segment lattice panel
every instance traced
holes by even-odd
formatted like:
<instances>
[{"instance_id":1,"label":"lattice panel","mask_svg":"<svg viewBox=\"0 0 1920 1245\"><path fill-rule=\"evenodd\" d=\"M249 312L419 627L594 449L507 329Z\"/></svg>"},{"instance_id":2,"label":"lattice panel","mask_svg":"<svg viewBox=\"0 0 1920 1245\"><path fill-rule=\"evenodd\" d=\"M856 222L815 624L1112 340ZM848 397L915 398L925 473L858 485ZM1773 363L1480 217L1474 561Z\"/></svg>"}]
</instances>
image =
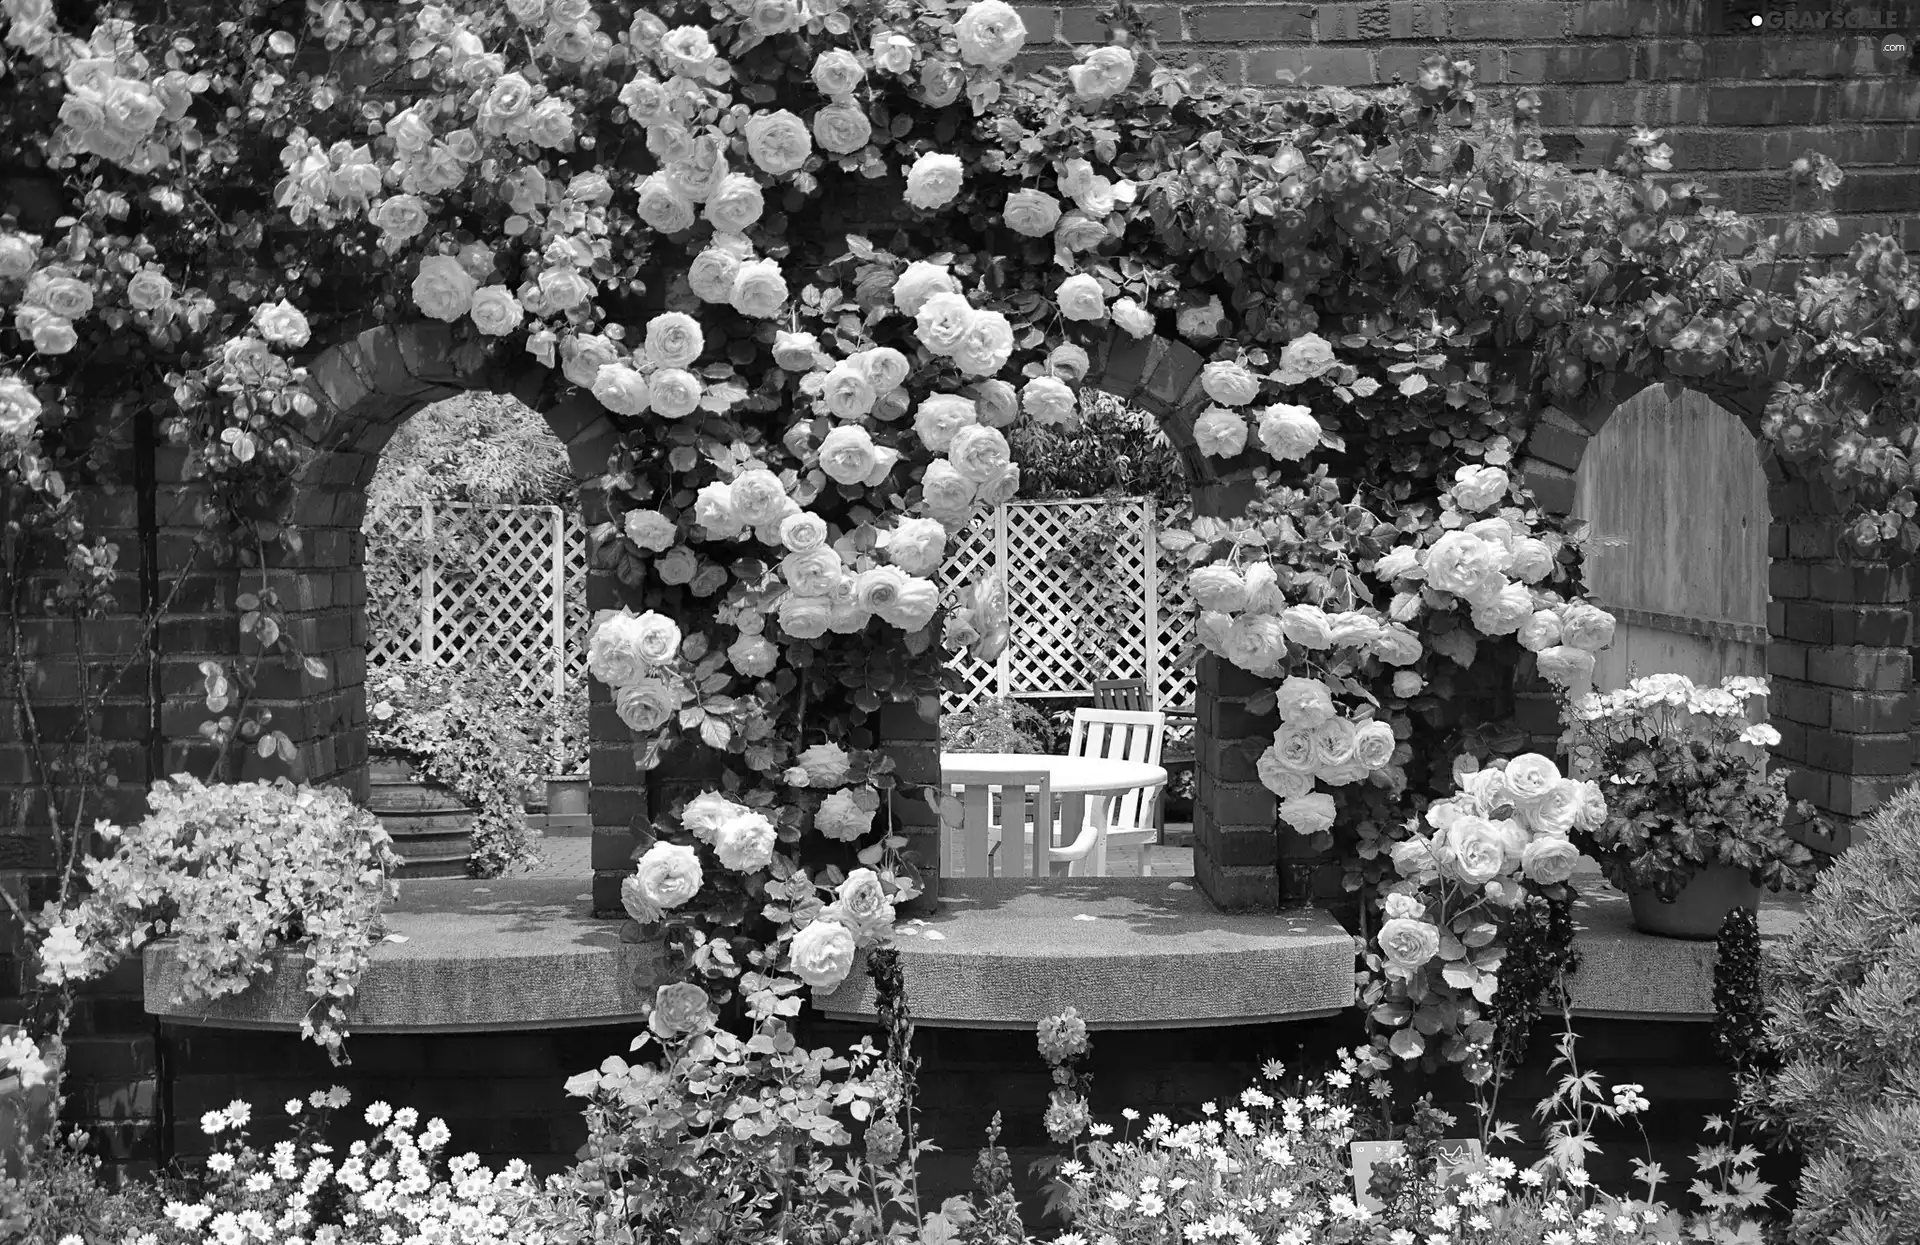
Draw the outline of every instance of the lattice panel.
<instances>
[{"instance_id":1,"label":"lattice panel","mask_svg":"<svg viewBox=\"0 0 1920 1245\"><path fill-rule=\"evenodd\" d=\"M1193 617L1176 564L1159 554L1156 510L1147 498L1064 502L1013 502L979 521L951 546L942 581L950 594L998 564L1007 569L1010 644L999 662L989 667L961 653L952 661L965 686L947 698L949 712L990 696L1028 697L1090 695L1095 680L1144 677L1157 687L1160 704L1187 705L1194 699L1192 671L1171 668L1192 635ZM1091 529L1108 560L1090 575L1072 557L1063 562L1054 556ZM1151 558L1157 574L1146 574Z\"/></svg>"},{"instance_id":2,"label":"lattice panel","mask_svg":"<svg viewBox=\"0 0 1920 1245\"><path fill-rule=\"evenodd\" d=\"M514 669L524 694L542 705L556 694L556 665L584 664L584 642L568 642L585 631L586 618L568 619L566 606L569 580L584 582L584 532L557 506L480 506L436 502L426 514L418 507L400 508L369 520L369 536L380 533L422 541L434 556L418 569L369 563L369 667L376 669L390 662L411 660L450 664L496 659Z\"/></svg>"}]
</instances>

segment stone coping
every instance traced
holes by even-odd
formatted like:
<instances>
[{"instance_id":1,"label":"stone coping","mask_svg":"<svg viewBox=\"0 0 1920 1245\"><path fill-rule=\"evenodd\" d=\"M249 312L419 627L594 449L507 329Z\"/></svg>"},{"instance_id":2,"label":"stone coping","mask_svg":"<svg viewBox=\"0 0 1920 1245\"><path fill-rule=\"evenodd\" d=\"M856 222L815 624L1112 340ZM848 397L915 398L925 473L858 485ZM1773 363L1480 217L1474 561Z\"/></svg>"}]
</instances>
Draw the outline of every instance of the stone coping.
<instances>
[{"instance_id":1,"label":"stone coping","mask_svg":"<svg viewBox=\"0 0 1920 1245\"><path fill-rule=\"evenodd\" d=\"M913 1021L921 1027L1025 1028L1072 1005L1092 1028L1200 1027L1330 1015L1353 1006L1354 945L1350 936L1325 912L1309 909L1275 913L1218 913L1190 880L1109 877L1097 879L943 878L938 913L925 921L903 922L897 938ZM860 964L833 994L814 993L815 1004L831 1018L862 1019L874 1016L873 989Z\"/></svg>"},{"instance_id":2,"label":"stone coping","mask_svg":"<svg viewBox=\"0 0 1920 1245\"><path fill-rule=\"evenodd\" d=\"M495 878L404 881L386 919L390 933L406 940L380 943L347 1011L350 1032L451 1032L557 1028L637 1021L664 975L664 954L658 945L622 942L622 922L593 919L586 878ZM297 1029L309 1006L302 956L282 951L273 972L240 994L211 1001L176 1002L181 968L164 940L144 952L144 993L148 1012L171 1022L232 1028Z\"/></svg>"},{"instance_id":3,"label":"stone coping","mask_svg":"<svg viewBox=\"0 0 1920 1245\"><path fill-rule=\"evenodd\" d=\"M1715 942L1683 940L1647 934L1632 927L1629 899L1595 874L1574 879L1581 896L1574 909L1575 945L1581 956L1581 967L1569 978L1573 1013L1595 1017L1676 1021L1706 1021L1714 1018L1713 977L1716 954ZM1762 891L1756 920L1764 941L1788 936L1803 918L1804 897Z\"/></svg>"},{"instance_id":4,"label":"stone coping","mask_svg":"<svg viewBox=\"0 0 1920 1245\"><path fill-rule=\"evenodd\" d=\"M1217 913L1191 880L1159 878L1035 879L945 879L939 911L930 919L902 922L898 940L915 1024L930 1027L1025 1028L1071 1004L1095 1028L1145 1029L1246 1024L1332 1015L1353 1006L1354 942L1332 917L1320 910ZM665 972L659 945L622 939L633 923L593 919L584 880L565 878L405 881L387 924L402 940L381 943L348 1011L350 1029L364 1033L506 1031L638 1022ZM1650 936L1632 929L1627 900L1592 873L1575 880L1583 894L1574 914L1583 967L1572 977L1573 1010L1577 1015L1679 1021L1711 1020L1714 944ZM170 1022L230 1028L297 1029L308 1004L299 954L283 951L272 974L239 995L208 1002L176 1001L180 967L163 940L144 952L144 989L147 1011ZM859 963L844 985L813 1001L830 1018L869 1019L874 1015L871 983ZM1800 897L1763 893L1759 917L1763 938L1782 938L1799 922Z\"/></svg>"}]
</instances>

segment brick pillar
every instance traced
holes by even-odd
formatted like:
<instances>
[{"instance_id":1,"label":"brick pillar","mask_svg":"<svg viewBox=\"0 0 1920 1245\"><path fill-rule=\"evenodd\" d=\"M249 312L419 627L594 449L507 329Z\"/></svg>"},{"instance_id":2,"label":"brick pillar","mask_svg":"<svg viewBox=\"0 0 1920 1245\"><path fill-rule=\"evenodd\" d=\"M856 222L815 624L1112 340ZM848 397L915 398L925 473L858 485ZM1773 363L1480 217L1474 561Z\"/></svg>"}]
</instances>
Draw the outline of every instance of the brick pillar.
<instances>
[{"instance_id":1,"label":"brick pillar","mask_svg":"<svg viewBox=\"0 0 1920 1245\"><path fill-rule=\"evenodd\" d=\"M921 715L915 704L889 702L879 712L878 731L882 746L894 762L897 781L910 784L938 784L942 776L939 752L940 729L937 715L931 720ZM903 852L911 857L920 870L925 896L915 907L928 908L939 898L940 842L940 819L922 798L896 789L892 794L890 808L894 831L910 840Z\"/></svg>"},{"instance_id":2,"label":"brick pillar","mask_svg":"<svg viewBox=\"0 0 1920 1245\"><path fill-rule=\"evenodd\" d=\"M1277 908L1282 898L1281 839L1276 833L1276 797L1258 781L1255 765L1278 723L1272 711L1263 717L1247 712L1247 700L1268 688L1269 683L1210 654L1200 660L1196 697L1196 790L1193 815L1195 879L1209 899L1221 909ZM1312 855L1298 853L1287 856L1296 879L1311 876ZM1289 899L1306 897L1286 892Z\"/></svg>"},{"instance_id":3,"label":"brick pillar","mask_svg":"<svg viewBox=\"0 0 1920 1245\"><path fill-rule=\"evenodd\" d=\"M1912 629L1906 569L1877 562L1846 564L1839 559L1840 503L1823 485L1794 479L1773 488L1770 546L1774 556L1769 626L1768 669L1773 691L1768 713L1783 737L1773 754L1792 769L1788 791L1815 804L1835 821L1835 849L1850 843L1852 825L1910 780L1915 755L1912 737Z\"/></svg>"},{"instance_id":4,"label":"brick pillar","mask_svg":"<svg viewBox=\"0 0 1920 1245\"><path fill-rule=\"evenodd\" d=\"M621 880L632 871L632 858L654 801L688 798L706 788L718 772L717 759L703 753L701 757L676 756L670 776L640 771L634 759L634 737L615 711L611 688L589 676L589 805L594 827L591 849L593 913L601 917L624 917L619 894ZM589 617L601 610L617 610L625 606L619 582L608 572L593 569L591 536L585 596ZM596 497L585 515L587 529L604 518L604 497Z\"/></svg>"}]
</instances>

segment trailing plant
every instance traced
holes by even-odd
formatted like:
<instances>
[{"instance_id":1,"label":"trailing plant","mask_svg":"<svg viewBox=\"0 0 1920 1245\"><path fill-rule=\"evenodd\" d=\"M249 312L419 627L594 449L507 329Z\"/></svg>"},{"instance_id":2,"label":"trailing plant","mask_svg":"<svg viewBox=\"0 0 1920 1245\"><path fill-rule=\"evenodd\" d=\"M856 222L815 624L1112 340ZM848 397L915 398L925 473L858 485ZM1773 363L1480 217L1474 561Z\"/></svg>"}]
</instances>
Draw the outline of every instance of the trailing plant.
<instances>
[{"instance_id":1,"label":"trailing plant","mask_svg":"<svg viewBox=\"0 0 1920 1245\"><path fill-rule=\"evenodd\" d=\"M1812 852L1787 834L1787 818L1815 819L1812 805L1786 797L1784 769L1765 774L1759 749L1779 743L1780 735L1768 724L1750 722L1746 705L1769 694L1765 680L1731 675L1716 687L1700 688L1684 675L1658 674L1638 678L1619 691L1589 695L1568 707L1562 744L1575 771L1596 776L1606 797L1606 817L1579 827L1578 841L1619 890L1647 890L1670 902L1703 866L1725 864L1773 890L1809 888L1817 871Z\"/></svg>"},{"instance_id":2,"label":"trailing plant","mask_svg":"<svg viewBox=\"0 0 1920 1245\"><path fill-rule=\"evenodd\" d=\"M1012 442L1015 458L1022 466L1022 496L1038 500L1082 499L1106 496L1147 496L1164 508L1177 511L1188 503L1191 489L1177 452L1152 414L1107 393L1085 392L1077 422L1064 427L1029 425L1017 427Z\"/></svg>"},{"instance_id":3,"label":"trailing plant","mask_svg":"<svg viewBox=\"0 0 1920 1245\"><path fill-rule=\"evenodd\" d=\"M372 687L368 716L369 754L403 757L475 808L469 873L478 878L494 877L538 857L525 817L526 800L548 773L549 758L544 746L553 733L552 718L526 696L513 666L495 660L464 666L445 666L429 663L394 664Z\"/></svg>"},{"instance_id":4,"label":"trailing plant","mask_svg":"<svg viewBox=\"0 0 1920 1245\"><path fill-rule=\"evenodd\" d=\"M1763 950L1755 911L1739 906L1730 909L1717 933L1713 991L1715 1014L1713 1034L1715 1050L1737 1074L1778 1070L1778 1062L1763 1046L1766 1003Z\"/></svg>"},{"instance_id":5,"label":"trailing plant","mask_svg":"<svg viewBox=\"0 0 1920 1245\"><path fill-rule=\"evenodd\" d=\"M1916 1239L1920 1228L1920 1036L1920 788L1908 787L1892 797L1856 830L1859 846L1840 855L1815 883L1802 920L1789 934L1766 945L1763 963L1767 989L1762 1051L1778 1067L1755 1066L1740 1078L1741 1106L1777 1144L1789 1145L1804 1157L1791 1233L1796 1245L1834 1241L1857 1245L1887 1245Z\"/></svg>"},{"instance_id":6,"label":"trailing plant","mask_svg":"<svg viewBox=\"0 0 1920 1245\"><path fill-rule=\"evenodd\" d=\"M40 982L58 988L100 977L155 938L170 937L183 999L215 999L240 992L272 968L276 951L299 951L312 1007L301 1019L301 1035L324 1046L335 1063L345 1063L345 1006L383 933L381 909L398 891L390 877L399 867L385 829L338 788L295 787L288 782L206 785L186 774L155 783L147 799L152 812L136 826L124 828L101 822L95 831L111 847L109 856L86 861L84 898L66 908L50 904L43 913L35 951Z\"/></svg>"}]
</instances>

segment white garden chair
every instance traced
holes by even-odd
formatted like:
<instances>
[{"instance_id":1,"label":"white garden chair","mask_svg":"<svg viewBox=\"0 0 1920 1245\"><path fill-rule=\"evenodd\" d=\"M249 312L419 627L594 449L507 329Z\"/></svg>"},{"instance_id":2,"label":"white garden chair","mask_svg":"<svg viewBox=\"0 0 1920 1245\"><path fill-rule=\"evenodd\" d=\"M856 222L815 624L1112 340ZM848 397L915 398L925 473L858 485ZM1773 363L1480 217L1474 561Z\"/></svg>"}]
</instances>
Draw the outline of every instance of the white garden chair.
<instances>
[{"instance_id":1,"label":"white garden chair","mask_svg":"<svg viewBox=\"0 0 1920 1245\"><path fill-rule=\"evenodd\" d=\"M1056 821L1050 775L1044 770L1013 772L973 772L948 767L943 778L948 791L941 804L943 876L1052 876L1056 864L1065 864L1068 876L1083 876L1101 839L1101 826L1085 826L1072 844L1055 846ZM1022 851L1006 852L1001 849L1011 826L1020 826ZM1034 827L1044 827L1045 833L1037 836Z\"/></svg>"},{"instance_id":2,"label":"white garden chair","mask_svg":"<svg viewBox=\"0 0 1920 1245\"><path fill-rule=\"evenodd\" d=\"M1068 755L1160 764L1167 717L1164 712L1097 708L1075 709ZM1161 833L1156 823L1157 791L1136 788L1112 799L1096 856L1097 872L1104 876L1106 853L1114 847L1139 846L1141 876L1151 876L1151 853Z\"/></svg>"}]
</instances>

